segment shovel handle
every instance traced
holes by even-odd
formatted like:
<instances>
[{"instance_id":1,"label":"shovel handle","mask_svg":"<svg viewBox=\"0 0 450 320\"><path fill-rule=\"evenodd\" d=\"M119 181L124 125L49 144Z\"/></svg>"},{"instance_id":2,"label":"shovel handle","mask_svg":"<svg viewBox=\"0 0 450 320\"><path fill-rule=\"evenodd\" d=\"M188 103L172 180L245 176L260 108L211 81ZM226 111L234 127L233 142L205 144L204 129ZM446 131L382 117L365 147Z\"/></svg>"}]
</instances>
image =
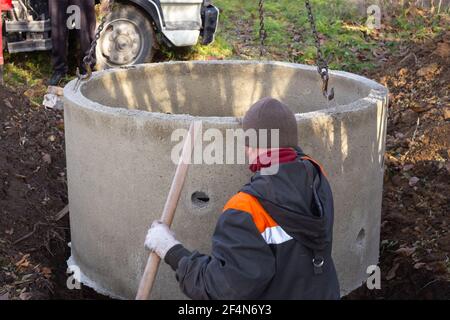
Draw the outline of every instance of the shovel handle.
<instances>
[{"instance_id":1,"label":"shovel handle","mask_svg":"<svg viewBox=\"0 0 450 320\"><path fill-rule=\"evenodd\" d=\"M181 194L186 177L189 164L196 139L195 128L195 124L191 123L188 134L185 138L181 156L172 183L162 214L161 221L170 227L172 223ZM139 287L136 298L136 300L148 300L155 281L161 259L156 253L151 252L146 265Z\"/></svg>"}]
</instances>

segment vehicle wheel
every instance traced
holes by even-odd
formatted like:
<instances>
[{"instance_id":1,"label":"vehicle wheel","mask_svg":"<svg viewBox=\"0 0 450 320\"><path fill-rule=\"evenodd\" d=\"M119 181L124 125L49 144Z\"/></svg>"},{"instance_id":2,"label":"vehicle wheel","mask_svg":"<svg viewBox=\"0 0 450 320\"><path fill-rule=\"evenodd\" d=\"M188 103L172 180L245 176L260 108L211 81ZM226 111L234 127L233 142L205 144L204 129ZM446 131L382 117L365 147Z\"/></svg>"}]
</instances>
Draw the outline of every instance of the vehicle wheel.
<instances>
[{"instance_id":1,"label":"vehicle wheel","mask_svg":"<svg viewBox=\"0 0 450 320\"><path fill-rule=\"evenodd\" d=\"M156 46L155 34L150 18L138 8L132 5L122 4L118 4L107 18L106 24L98 42L96 50L97 60L97 68L100 70L115 67L134 65L151 61L154 55Z\"/></svg>"}]
</instances>

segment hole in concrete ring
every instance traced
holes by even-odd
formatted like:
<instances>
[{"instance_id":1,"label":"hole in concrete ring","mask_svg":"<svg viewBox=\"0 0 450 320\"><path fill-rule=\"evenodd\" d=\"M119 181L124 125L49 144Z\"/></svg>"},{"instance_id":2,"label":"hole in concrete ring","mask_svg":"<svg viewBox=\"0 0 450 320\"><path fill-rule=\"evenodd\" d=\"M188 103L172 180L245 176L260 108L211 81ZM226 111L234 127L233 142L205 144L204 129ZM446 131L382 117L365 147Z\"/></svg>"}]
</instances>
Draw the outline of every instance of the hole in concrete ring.
<instances>
[{"instance_id":1,"label":"hole in concrete ring","mask_svg":"<svg viewBox=\"0 0 450 320\"><path fill-rule=\"evenodd\" d=\"M359 247L363 247L365 242L365 230L363 227L358 234L356 240L356 245Z\"/></svg>"},{"instance_id":2,"label":"hole in concrete ring","mask_svg":"<svg viewBox=\"0 0 450 320\"><path fill-rule=\"evenodd\" d=\"M208 195L204 192L197 191L193 193L191 197L191 200L194 206L201 208L202 208L206 207L209 203L210 199Z\"/></svg>"}]
</instances>

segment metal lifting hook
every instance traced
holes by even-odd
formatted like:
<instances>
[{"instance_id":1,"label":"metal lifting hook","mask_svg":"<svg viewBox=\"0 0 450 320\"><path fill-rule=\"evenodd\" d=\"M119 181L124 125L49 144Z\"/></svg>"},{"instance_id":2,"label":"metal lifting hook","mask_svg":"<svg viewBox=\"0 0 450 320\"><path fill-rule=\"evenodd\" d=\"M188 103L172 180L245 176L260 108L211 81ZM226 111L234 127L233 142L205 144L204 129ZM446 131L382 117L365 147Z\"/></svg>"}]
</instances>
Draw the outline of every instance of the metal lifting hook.
<instances>
[{"instance_id":1,"label":"metal lifting hook","mask_svg":"<svg viewBox=\"0 0 450 320\"><path fill-rule=\"evenodd\" d=\"M85 74L81 74L80 70L81 69L77 68L76 73L76 75L78 79L74 88L75 91L77 91L81 83L90 79L92 75L92 67L90 66L91 65L87 63L85 64L86 72Z\"/></svg>"},{"instance_id":2,"label":"metal lifting hook","mask_svg":"<svg viewBox=\"0 0 450 320\"><path fill-rule=\"evenodd\" d=\"M329 78L329 74L327 68L324 68L320 69L319 67L319 73L321 74L322 82L322 91L325 98L329 101L333 100L334 98L334 88L331 88L331 90L328 89Z\"/></svg>"},{"instance_id":3,"label":"metal lifting hook","mask_svg":"<svg viewBox=\"0 0 450 320\"><path fill-rule=\"evenodd\" d=\"M105 2L103 0L101 4L106 6L100 9L105 12L98 27L96 31L95 37L91 44L91 46L88 54L83 58L83 62L86 70L86 74L82 75L78 67L76 73L78 79L76 84L73 90L77 91L81 83L90 79L92 75L92 67L95 62L95 51L97 43L99 39L107 21L107 17L112 13L113 7L115 3L115 0L109 0Z\"/></svg>"}]
</instances>

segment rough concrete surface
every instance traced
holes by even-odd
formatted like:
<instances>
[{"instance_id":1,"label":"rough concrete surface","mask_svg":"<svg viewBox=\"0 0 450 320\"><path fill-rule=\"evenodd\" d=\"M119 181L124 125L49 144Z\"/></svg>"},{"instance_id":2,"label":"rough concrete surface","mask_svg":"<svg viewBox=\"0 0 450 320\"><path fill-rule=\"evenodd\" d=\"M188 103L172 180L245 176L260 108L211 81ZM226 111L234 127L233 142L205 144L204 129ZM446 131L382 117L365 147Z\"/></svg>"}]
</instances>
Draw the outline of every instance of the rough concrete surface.
<instances>
[{"instance_id":1,"label":"rough concrete surface","mask_svg":"<svg viewBox=\"0 0 450 320\"><path fill-rule=\"evenodd\" d=\"M367 279L366 267L378 263L381 206L386 125L387 89L371 80L348 73L332 71L330 83L336 90L336 99L328 104L321 94L321 83L314 67L278 62L210 61L206 62L174 62L136 66L131 68L98 72L75 92L75 81L65 87L65 121L72 246L72 262L81 268L86 284L115 297L133 299L148 256L143 244L147 229L151 222L160 217L175 169L170 157L175 143L171 142L171 133L178 128L188 128L191 120L203 120L204 129L217 128L223 132L227 129L240 127L238 120L253 103L265 96L272 96L286 103L296 114L302 148L324 165L333 189L335 202L334 255L343 295L358 287ZM246 165L192 165L190 169L176 214L173 228L180 240L189 248L208 253L210 249L210 239L217 219L225 203L251 177ZM154 299L183 298L172 271L163 263L152 295ZM210 199L206 206L200 206L191 198L194 192L204 192Z\"/></svg>"}]
</instances>

